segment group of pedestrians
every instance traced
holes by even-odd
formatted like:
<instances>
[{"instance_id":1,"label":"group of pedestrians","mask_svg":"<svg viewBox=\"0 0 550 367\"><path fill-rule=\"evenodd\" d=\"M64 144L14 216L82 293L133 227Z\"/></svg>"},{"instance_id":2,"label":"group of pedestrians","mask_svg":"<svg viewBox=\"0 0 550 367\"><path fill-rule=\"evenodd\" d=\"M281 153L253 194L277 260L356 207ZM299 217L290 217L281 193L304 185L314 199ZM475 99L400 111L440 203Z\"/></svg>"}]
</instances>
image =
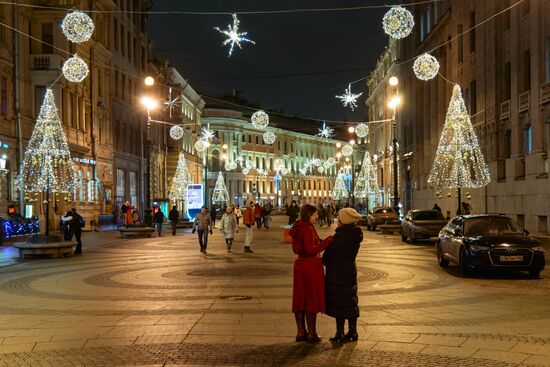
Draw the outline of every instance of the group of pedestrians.
<instances>
[{"instance_id":1,"label":"group of pedestrians","mask_svg":"<svg viewBox=\"0 0 550 367\"><path fill-rule=\"evenodd\" d=\"M75 208L73 208L67 212L65 216L62 216L61 221L64 239L64 241L71 241L74 235L77 245L75 250L75 254L80 255L82 254L82 244L81 239L82 229L85 223L83 217L79 214Z\"/></svg>"},{"instance_id":2,"label":"group of pedestrians","mask_svg":"<svg viewBox=\"0 0 550 367\"><path fill-rule=\"evenodd\" d=\"M314 206L306 204L300 209L299 218L294 224L290 231L293 240L292 244L293 250L297 257L294 263L294 274L292 310L294 314L297 328L296 342L307 341L318 344L321 340L316 331L316 317L319 312L324 313L336 319L336 334L330 340L334 342L358 341L357 322L359 315L357 288L357 273L355 261L363 236L362 230L356 225L362 216L353 208L343 208L338 213L338 225L334 235L321 240L314 226L319 218L319 210ZM348 333L344 333L345 320L348 320ZM326 275L322 266L326 266ZM319 255L324 251L323 256Z\"/></svg>"}]
</instances>

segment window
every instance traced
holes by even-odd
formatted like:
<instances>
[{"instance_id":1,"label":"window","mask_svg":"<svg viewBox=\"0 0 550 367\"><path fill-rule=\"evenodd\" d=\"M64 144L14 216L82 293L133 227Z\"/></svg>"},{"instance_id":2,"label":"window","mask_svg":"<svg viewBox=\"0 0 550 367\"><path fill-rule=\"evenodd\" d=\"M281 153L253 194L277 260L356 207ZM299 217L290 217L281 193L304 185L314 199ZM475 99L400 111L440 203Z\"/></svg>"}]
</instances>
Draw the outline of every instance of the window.
<instances>
[{"instance_id":1,"label":"window","mask_svg":"<svg viewBox=\"0 0 550 367\"><path fill-rule=\"evenodd\" d=\"M530 79L531 75L530 70L531 67L530 62L530 50L526 50L523 54L522 63L522 92L526 92L526 91L530 90Z\"/></svg>"},{"instance_id":2,"label":"window","mask_svg":"<svg viewBox=\"0 0 550 367\"><path fill-rule=\"evenodd\" d=\"M510 158L511 156L512 145L511 136L511 130L509 129L507 129L505 133L504 140L504 154L506 159Z\"/></svg>"},{"instance_id":3,"label":"window","mask_svg":"<svg viewBox=\"0 0 550 367\"><path fill-rule=\"evenodd\" d=\"M505 101L510 99L511 97L511 64L512 63L508 62L504 64L504 78L503 89L504 87L503 94L503 100Z\"/></svg>"},{"instance_id":4,"label":"window","mask_svg":"<svg viewBox=\"0 0 550 367\"><path fill-rule=\"evenodd\" d=\"M125 56L126 54L125 40L125 36L126 32L125 31L124 26L121 25L120 35L121 39L121 52L122 56Z\"/></svg>"},{"instance_id":5,"label":"window","mask_svg":"<svg viewBox=\"0 0 550 367\"><path fill-rule=\"evenodd\" d=\"M130 171L130 177L129 175L130 181L130 201L131 205L136 205L137 203L137 173L133 171Z\"/></svg>"},{"instance_id":6,"label":"window","mask_svg":"<svg viewBox=\"0 0 550 367\"><path fill-rule=\"evenodd\" d=\"M45 86L35 86L35 117L37 117L40 111L40 109L44 96L45 96L46 88Z\"/></svg>"},{"instance_id":7,"label":"window","mask_svg":"<svg viewBox=\"0 0 550 367\"><path fill-rule=\"evenodd\" d=\"M42 26L42 53L45 54L52 54L53 52L53 23L43 23Z\"/></svg>"},{"instance_id":8,"label":"window","mask_svg":"<svg viewBox=\"0 0 550 367\"><path fill-rule=\"evenodd\" d=\"M0 99L1 97L0 108L0 113L1 111L2 116L6 117L7 115L7 108L8 110L7 101L7 78L2 76L1 80L1 84L0 88L1 90L1 94Z\"/></svg>"},{"instance_id":9,"label":"window","mask_svg":"<svg viewBox=\"0 0 550 367\"><path fill-rule=\"evenodd\" d=\"M477 81L473 80L470 85L470 114L473 115L477 113L476 90L476 82Z\"/></svg>"},{"instance_id":10,"label":"window","mask_svg":"<svg viewBox=\"0 0 550 367\"><path fill-rule=\"evenodd\" d=\"M533 150L532 131L532 127L531 123L529 123L524 126L524 154L527 155L527 154L531 154Z\"/></svg>"},{"instance_id":11,"label":"window","mask_svg":"<svg viewBox=\"0 0 550 367\"><path fill-rule=\"evenodd\" d=\"M457 28L458 40L457 55L457 59L458 63L462 63L463 61L463 25L461 24L459 24Z\"/></svg>"},{"instance_id":12,"label":"window","mask_svg":"<svg viewBox=\"0 0 550 367\"><path fill-rule=\"evenodd\" d=\"M476 47L475 28L474 30L475 24L475 11L471 11L470 14L470 29L471 29L469 33L470 41L470 53L476 52L475 51Z\"/></svg>"},{"instance_id":13,"label":"window","mask_svg":"<svg viewBox=\"0 0 550 367\"><path fill-rule=\"evenodd\" d=\"M432 10L433 10L431 6L429 6L427 11L426 14L426 34L429 34L431 30L432 14Z\"/></svg>"},{"instance_id":14,"label":"window","mask_svg":"<svg viewBox=\"0 0 550 367\"><path fill-rule=\"evenodd\" d=\"M420 19L419 23L420 27L420 41L422 42L425 38L425 34L424 19L424 15L420 15Z\"/></svg>"},{"instance_id":15,"label":"window","mask_svg":"<svg viewBox=\"0 0 550 367\"><path fill-rule=\"evenodd\" d=\"M118 50L119 43L118 40L118 22L116 18L114 20L113 26L114 32L113 30L114 40L114 48L117 52Z\"/></svg>"},{"instance_id":16,"label":"window","mask_svg":"<svg viewBox=\"0 0 550 367\"><path fill-rule=\"evenodd\" d=\"M546 233L548 232L547 217L548 216L538 216L538 232L541 233Z\"/></svg>"},{"instance_id":17,"label":"window","mask_svg":"<svg viewBox=\"0 0 550 367\"><path fill-rule=\"evenodd\" d=\"M550 81L550 38L546 38L545 41L545 81L548 82Z\"/></svg>"}]
</instances>

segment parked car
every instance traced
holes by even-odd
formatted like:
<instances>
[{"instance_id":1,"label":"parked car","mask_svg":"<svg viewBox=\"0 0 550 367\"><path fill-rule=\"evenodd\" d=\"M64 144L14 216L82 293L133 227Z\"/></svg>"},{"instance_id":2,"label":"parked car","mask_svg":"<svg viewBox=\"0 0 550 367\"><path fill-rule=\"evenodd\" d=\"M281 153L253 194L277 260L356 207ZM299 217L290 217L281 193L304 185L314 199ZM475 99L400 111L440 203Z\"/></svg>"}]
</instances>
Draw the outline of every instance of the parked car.
<instances>
[{"instance_id":1,"label":"parked car","mask_svg":"<svg viewBox=\"0 0 550 367\"><path fill-rule=\"evenodd\" d=\"M523 230L509 217L497 215L462 215L454 218L441 230L436 246L438 263L441 267L445 267L451 262L458 264L463 275L468 275L474 269L505 269L521 271L528 271L531 277L538 278L541 270L545 268L544 250L539 241L529 236L527 231Z\"/></svg>"},{"instance_id":2,"label":"parked car","mask_svg":"<svg viewBox=\"0 0 550 367\"><path fill-rule=\"evenodd\" d=\"M380 224L385 224L385 223L398 221L397 215L393 208L389 207L374 207L372 212L368 214L367 219L367 229L372 231L376 231L376 226Z\"/></svg>"},{"instance_id":3,"label":"parked car","mask_svg":"<svg viewBox=\"0 0 550 367\"><path fill-rule=\"evenodd\" d=\"M401 232L402 240L405 241L408 239L410 243L414 243L418 239L430 239L438 237L439 233L448 222L439 211L433 210L410 210L401 223Z\"/></svg>"}]
</instances>

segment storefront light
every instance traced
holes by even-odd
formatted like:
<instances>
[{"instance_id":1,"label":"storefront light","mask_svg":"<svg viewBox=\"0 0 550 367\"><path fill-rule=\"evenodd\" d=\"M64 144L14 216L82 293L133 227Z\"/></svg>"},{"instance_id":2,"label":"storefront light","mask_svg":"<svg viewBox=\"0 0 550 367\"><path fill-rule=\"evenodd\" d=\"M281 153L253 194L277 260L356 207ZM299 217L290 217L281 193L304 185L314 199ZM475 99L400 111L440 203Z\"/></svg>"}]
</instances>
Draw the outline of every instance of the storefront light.
<instances>
[{"instance_id":1,"label":"storefront light","mask_svg":"<svg viewBox=\"0 0 550 367\"><path fill-rule=\"evenodd\" d=\"M7 160L7 156L5 154L0 157L0 170L5 171L6 169Z\"/></svg>"}]
</instances>

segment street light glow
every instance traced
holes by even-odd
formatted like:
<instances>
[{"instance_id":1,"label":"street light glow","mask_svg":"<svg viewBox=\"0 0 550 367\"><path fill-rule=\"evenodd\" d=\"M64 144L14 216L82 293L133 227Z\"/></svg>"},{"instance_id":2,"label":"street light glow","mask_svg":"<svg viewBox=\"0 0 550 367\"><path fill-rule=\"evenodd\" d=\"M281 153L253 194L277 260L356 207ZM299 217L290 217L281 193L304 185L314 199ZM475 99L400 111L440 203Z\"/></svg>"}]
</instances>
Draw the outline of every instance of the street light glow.
<instances>
[{"instance_id":1,"label":"street light glow","mask_svg":"<svg viewBox=\"0 0 550 367\"><path fill-rule=\"evenodd\" d=\"M349 144L353 146L355 144L355 140L351 139L349 142Z\"/></svg>"},{"instance_id":2,"label":"street light glow","mask_svg":"<svg viewBox=\"0 0 550 367\"><path fill-rule=\"evenodd\" d=\"M227 144L223 144L222 149L224 149L224 150L228 148L228 145Z\"/></svg>"},{"instance_id":3,"label":"street light glow","mask_svg":"<svg viewBox=\"0 0 550 367\"><path fill-rule=\"evenodd\" d=\"M349 133L354 133L355 129L354 127L349 127L348 130Z\"/></svg>"},{"instance_id":4,"label":"street light glow","mask_svg":"<svg viewBox=\"0 0 550 367\"><path fill-rule=\"evenodd\" d=\"M145 96L141 98L141 104L145 107L150 110L152 110L156 108L158 104L157 101L152 98L148 96Z\"/></svg>"},{"instance_id":5,"label":"street light glow","mask_svg":"<svg viewBox=\"0 0 550 367\"><path fill-rule=\"evenodd\" d=\"M144 84L147 86L153 86L155 82L154 78L150 76L147 76L144 80Z\"/></svg>"},{"instance_id":6,"label":"street light glow","mask_svg":"<svg viewBox=\"0 0 550 367\"><path fill-rule=\"evenodd\" d=\"M395 76L393 76L389 78L389 85L393 87L397 86L399 82L398 78Z\"/></svg>"},{"instance_id":7,"label":"street light glow","mask_svg":"<svg viewBox=\"0 0 550 367\"><path fill-rule=\"evenodd\" d=\"M397 95L395 96L393 96L388 103L388 107L392 109L395 109L401 102L401 97Z\"/></svg>"},{"instance_id":8,"label":"street light glow","mask_svg":"<svg viewBox=\"0 0 550 367\"><path fill-rule=\"evenodd\" d=\"M228 157L227 154L222 154L221 158L223 159L221 160L227 160Z\"/></svg>"},{"instance_id":9,"label":"street light glow","mask_svg":"<svg viewBox=\"0 0 550 367\"><path fill-rule=\"evenodd\" d=\"M339 148L341 147L341 143L337 142L339 143L336 143L336 147Z\"/></svg>"},{"instance_id":10,"label":"street light glow","mask_svg":"<svg viewBox=\"0 0 550 367\"><path fill-rule=\"evenodd\" d=\"M338 159L341 158L342 155L339 151L336 155L336 156Z\"/></svg>"}]
</instances>

